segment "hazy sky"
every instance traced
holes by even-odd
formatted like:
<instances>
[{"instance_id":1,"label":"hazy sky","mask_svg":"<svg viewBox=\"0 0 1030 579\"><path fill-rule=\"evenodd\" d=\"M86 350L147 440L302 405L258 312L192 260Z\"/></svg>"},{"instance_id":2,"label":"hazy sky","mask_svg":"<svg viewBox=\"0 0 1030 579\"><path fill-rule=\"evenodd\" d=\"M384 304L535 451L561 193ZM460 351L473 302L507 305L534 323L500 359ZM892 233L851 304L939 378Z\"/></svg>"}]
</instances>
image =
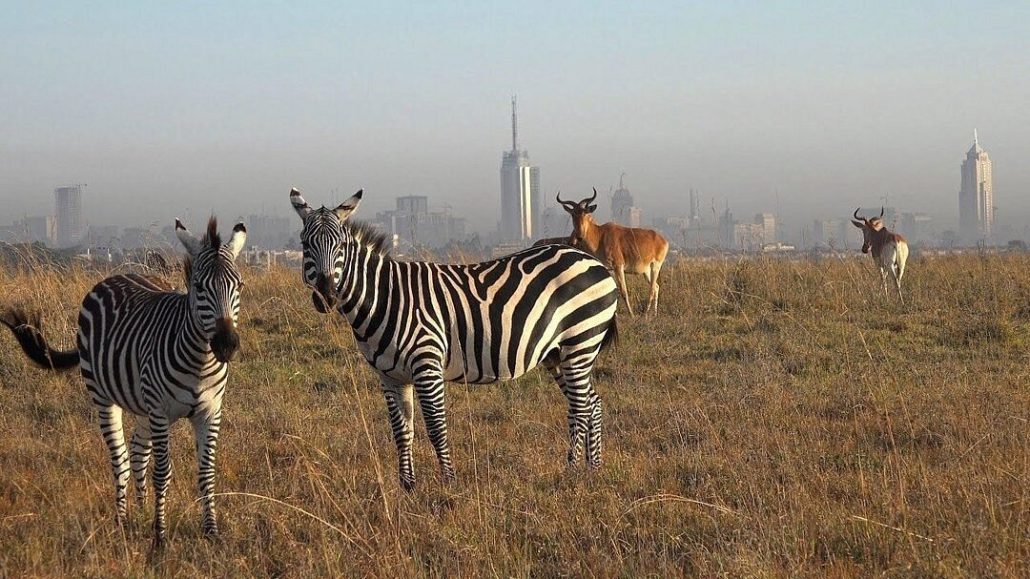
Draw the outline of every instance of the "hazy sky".
<instances>
[{"instance_id":1,"label":"hazy sky","mask_svg":"<svg viewBox=\"0 0 1030 579\"><path fill-rule=\"evenodd\" d=\"M777 189L784 216L847 215L857 204L874 205L885 191L902 210L923 210L948 223L956 220L959 166L976 128L993 161L999 218L1030 213L1030 2L882 2L720 2L582 3L578 2L322 3L250 3L0 2L0 224L22 215L52 213L54 185L85 182L86 219L94 223L170 222L177 214L198 221L214 210L225 219L254 213L289 214L288 190L295 185L315 204L340 199L363 186L365 216L392 206L396 195L427 194L433 207L448 203L482 229L493 229L498 217L500 151L510 146L509 97L518 93L522 143L540 169L548 199L557 188L572 197L616 184L620 171L648 216L686 211L688 188L701 189L707 206L728 200L739 217L773 207Z\"/></svg>"}]
</instances>

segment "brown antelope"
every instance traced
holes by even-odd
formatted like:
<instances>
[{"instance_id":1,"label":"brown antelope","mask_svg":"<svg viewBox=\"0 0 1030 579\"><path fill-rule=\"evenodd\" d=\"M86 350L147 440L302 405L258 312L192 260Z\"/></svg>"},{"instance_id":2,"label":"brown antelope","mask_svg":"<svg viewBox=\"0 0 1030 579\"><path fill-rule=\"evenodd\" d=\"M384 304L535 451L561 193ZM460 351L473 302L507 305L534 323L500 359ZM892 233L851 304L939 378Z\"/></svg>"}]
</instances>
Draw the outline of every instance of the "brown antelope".
<instances>
[{"instance_id":1,"label":"brown antelope","mask_svg":"<svg viewBox=\"0 0 1030 579\"><path fill-rule=\"evenodd\" d=\"M533 243L531 247L536 247L546 245L556 244L563 245L571 245L569 236L564 236L560 237L543 238Z\"/></svg>"},{"instance_id":2,"label":"brown antelope","mask_svg":"<svg viewBox=\"0 0 1030 579\"><path fill-rule=\"evenodd\" d=\"M864 240L862 248L863 253L871 252L875 262L881 274L881 283L885 296L889 296L887 284L888 271L893 280L900 300L904 303L901 288L901 282L909 252L907 242L902 235L888 231L884 226L882 220L884 211L882 207L880 216L866 219L859 216L857 208L854 214L853 224L862 230Z\"/></svg>"},{"instance_id":3,"label":"brown antelope","mask_svg":"<svg viewBox=\"0 0 1030 579\"><path fill-rule=\"evenodd\" d=\"M658 277L669 248L668 242L657 232L649 229L624 227L615 223L596 224L592 215L598 206L593 203L598 194L594 187L593 196L582 200L577 203L560 199L560 191L556 199L572 217L573 231L568 243L592 254L612 271L631 316L635 313L630 302L625 279L625 273L643 274L651 285L650 293L645 313L652 310L657 314L659 288Z\"/></svg>"}]
</instances>

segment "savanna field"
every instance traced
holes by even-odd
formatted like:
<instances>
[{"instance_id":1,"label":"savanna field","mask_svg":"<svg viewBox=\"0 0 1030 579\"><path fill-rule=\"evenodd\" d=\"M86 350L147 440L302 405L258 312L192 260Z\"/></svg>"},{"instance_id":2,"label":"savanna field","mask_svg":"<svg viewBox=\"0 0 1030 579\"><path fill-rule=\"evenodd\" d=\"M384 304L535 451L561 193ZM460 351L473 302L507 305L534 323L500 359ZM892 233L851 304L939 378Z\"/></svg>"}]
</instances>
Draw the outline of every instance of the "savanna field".
<instances>
[{"instance_id":1,"label":"savanna field","mask_svg":"<svg viewBox=\"0 0 1030 579\"><path fill-rule=\"evenodd\" d=\"M870 258L794 262L771 260L677 263L664 269L660 316L631 319L620 309L620 345L602 355L594 378L605 405L604 465L598 472L566 468L566 404L551 379L539 370L512 383L489 386L448 385L449 427L458 481L443 485L420 418L415 428L416 490L406 494L396 481L396 453L377 380L355 349L343 318L316 314L298 271L245 269L240 352L232 367L219 444L217 492L222 537L215 543L203 539L195 493L195 459L188 420L174 425L168 548L151 555L153 500L141 508L130 499L130 523L126 531L115 525L111 471L94 412L77 373L47 374L30 365L6 330L0 338L0 576L28 576L563 576L1027 576L1030 572L1030 256L968 256L910 259L906 277L907 305L883 301ZM0 271L0 303L43 313L43 330L55 347L71 348L78 303L103 272L42 266ZM635 279L630 292L640 306L647 298L642 279Z\"/></svg>"}]
</instances>

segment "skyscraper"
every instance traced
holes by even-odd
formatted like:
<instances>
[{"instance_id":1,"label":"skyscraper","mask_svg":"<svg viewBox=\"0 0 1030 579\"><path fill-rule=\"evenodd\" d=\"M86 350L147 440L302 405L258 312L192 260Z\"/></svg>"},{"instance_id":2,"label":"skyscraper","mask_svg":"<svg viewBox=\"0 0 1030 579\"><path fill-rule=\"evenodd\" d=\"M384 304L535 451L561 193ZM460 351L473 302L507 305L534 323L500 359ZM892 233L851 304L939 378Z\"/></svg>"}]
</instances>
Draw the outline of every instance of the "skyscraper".
<instances>
[{"instance_id":1,"label":"skyscraper","mask_svg":"<svg viewBox=\"0 0 1030 579\"><path fill-rule=\"evenodd\" d=\"M966 242L978 241L990 238L993 231L994 211L992 177L992 164L986 151L979 144L976 132L974 129L974 142L961 166L961 188L959 194L959 217L961 234Z\"/></svg>"},{"instance_id":2,"label":"skyscraper","mask_svg":"<svg viewBox=\"0 0 1030 579\"><path fill-rule=\"evenodd\" d=\"M500 171L501 191L501 209L500 234L503 241L514 242L532 239L540 228L540 186L539 168L530 165L528 151L519 149L517 137L517 113L516 100L512 97L512 149L503 153Z\"/></svg>"},{"instance_id":3,"label":"skyscraper","mask_svg":"<svg viewBox=\"0 0 1030 579\"><path fill-rule=\"evenodd\" d=\"M55 190L56 245L60 248L72 247L80 242L84 231L82 220L82 205L81 192L83 185L59 186Z\"/></svg>"},{"instance_id":4,"label":"skyscraper","mask_svg":"<svg viewBox=\"0 0 1030 579\"><path fill-rule=\"evenodd\" d=\"M773 244L778 241L776 231L776 218L774 214L768 213L760 213L755 215L755 223L761 227L763 244Z\"/></svg>"}]
</instances>

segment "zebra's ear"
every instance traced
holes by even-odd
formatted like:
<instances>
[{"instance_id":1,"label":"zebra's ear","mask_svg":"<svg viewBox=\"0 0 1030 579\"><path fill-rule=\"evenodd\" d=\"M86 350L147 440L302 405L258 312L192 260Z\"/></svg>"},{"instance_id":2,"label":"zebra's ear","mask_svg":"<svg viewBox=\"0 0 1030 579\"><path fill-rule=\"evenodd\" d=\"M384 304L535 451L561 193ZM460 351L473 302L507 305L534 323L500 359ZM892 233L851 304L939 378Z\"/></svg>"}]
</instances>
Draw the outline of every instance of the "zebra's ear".
<instances>
[{"instance_id":1,"label":"zebra's ear","mask_svg":"<svg viewBox=\"0 0 1030 579\"><path fill-rule=\"evenodd\" d=\"M247 234L246 226L241 222L234 226L232 236L227 247L228 247L231 252L234 260L238 256L245 246Z\"/></svg>"},{"instance_id":2,"label":"zebra's ear","mask_svg":"<svg viewBox=\"0 0 1030 579\"><path fill-rule=\"evenodd\" d=\"M290 194L290 200L294 209L301 218L301 219L305 219L312 210L296 188L292 188Z\"/></svg>"},{"instance_id":3,"label":"zebra's ear","mask_svg":"<svg viewBox=\"0 0 1030 579\"><path fill-rule=\"evenodd\" d=\"M354 195L333 210L341 221L341 222L345 221L357 208L360 203L363 194L363 190L358 190Z\"/></svg>"},{"instance_id":4,"label":"zebra's ear","mask_svg":"<svg viewBox=\"0 0 1030 579\"><path fill-rule=\"evenodd\" d=\"M178 218L175 221L175 230L177 237L191 256L196 256L202 248L201 242L189 232Z\"/></svg>"}]
</instances>

